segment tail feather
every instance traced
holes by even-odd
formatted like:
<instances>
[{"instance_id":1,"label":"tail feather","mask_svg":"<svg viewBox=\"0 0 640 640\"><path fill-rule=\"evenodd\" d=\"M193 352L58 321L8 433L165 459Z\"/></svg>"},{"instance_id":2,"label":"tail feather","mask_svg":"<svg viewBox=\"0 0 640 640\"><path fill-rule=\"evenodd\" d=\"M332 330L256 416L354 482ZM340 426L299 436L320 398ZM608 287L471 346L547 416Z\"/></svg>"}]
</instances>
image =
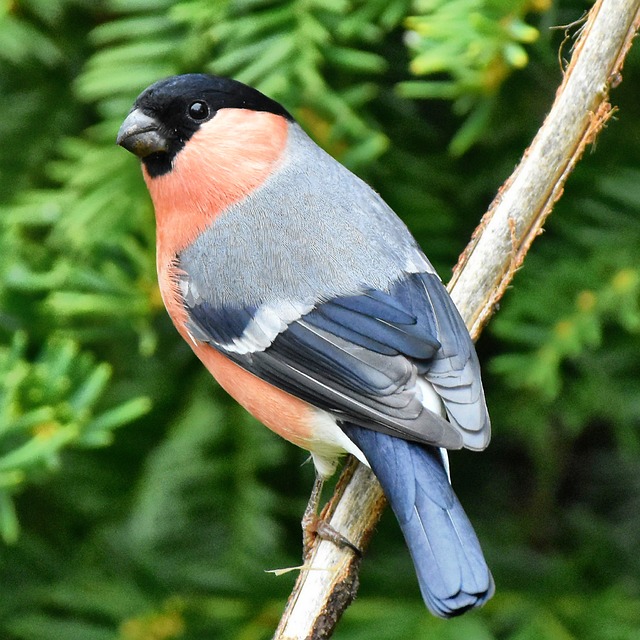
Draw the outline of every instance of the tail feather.
<instances>
[{"instance_id":1,"label":"tail feather","mask_svg":"<svg viewBox=\"0 0 640 640\"><path fill-rule=\"evenodd\" d=\"M424 600L431 612L440 617L452 617L485 603L494 594L494 582L486 563L476 535L449 482L440 453L437 448L407 441L368 429L345 423L342 428L364 454L381 485L399 522L412 556Z\"/></svg>"}]
</instances>

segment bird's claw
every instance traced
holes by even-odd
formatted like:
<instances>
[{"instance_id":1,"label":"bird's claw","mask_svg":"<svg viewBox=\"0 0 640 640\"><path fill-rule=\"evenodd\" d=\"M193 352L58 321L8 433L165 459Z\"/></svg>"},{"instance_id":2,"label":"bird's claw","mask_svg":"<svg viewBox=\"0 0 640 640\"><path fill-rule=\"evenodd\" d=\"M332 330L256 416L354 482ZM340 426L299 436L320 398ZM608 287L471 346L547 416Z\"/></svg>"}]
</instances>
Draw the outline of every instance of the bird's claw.
<instances>
[{"instance_id":1,"label":"bird's claw","mask_svg":"<svg viewBox=\"0 0 640 640\"><path fill-rule=\"evenodd\" d=\"M362 557L362 551L345 536L334 528L331 524L314 514L303 518L303 559L306 563L318 539L329 541L342 549L347 548L352 550L357 557Z\"/></svg>"}]
</instances>

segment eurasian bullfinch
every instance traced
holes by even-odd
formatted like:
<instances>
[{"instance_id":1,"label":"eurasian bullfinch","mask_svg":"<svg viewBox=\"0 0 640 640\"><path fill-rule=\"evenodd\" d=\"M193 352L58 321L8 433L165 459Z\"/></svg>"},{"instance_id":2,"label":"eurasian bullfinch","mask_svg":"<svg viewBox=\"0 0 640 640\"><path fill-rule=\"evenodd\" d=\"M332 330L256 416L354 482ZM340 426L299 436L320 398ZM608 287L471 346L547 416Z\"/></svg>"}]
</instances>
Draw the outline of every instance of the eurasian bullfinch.
<instances>
[{"instance_id":1,"label":"eurasian bullfinch","mask_svg":"<svg viewBox=\"0 0 640 640\"><path fill-rule=\"evenodd\" d=\"M157 264L161 296L178 331L223 388L267 427L310 452L320 477L331 475L341 454L350 453L374 471L398 519L414 562L423 598L433 614L448 618L485 603L494 593L493 580L472 527L452 489L448 476L446 449L485 449L490 439L490 427L476 352L461 318L440 279L404 224L373 190L315 144L281 105L238 81L202 74L189 74L161 80L141 93L119 131L117 143L141 158L143 174L154 205L157 224Z\"/></svg>"}]
</instances>

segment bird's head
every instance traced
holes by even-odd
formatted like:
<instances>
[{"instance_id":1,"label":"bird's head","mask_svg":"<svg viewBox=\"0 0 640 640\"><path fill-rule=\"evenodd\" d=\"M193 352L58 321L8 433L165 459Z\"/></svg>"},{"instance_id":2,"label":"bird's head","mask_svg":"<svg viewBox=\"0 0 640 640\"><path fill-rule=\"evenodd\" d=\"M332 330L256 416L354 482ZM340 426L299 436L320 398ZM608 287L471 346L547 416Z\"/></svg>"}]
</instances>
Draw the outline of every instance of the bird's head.
<instances>
[{"instance_id":1,"label":"bird's head","mask_svg":"<svg viewBox=\"0 0 640 640\"><path fill-rule=\"evenodd\" d=\"M176 156L199 130L216 138L215 130L225 126L218 114L224 110L241 110L247 112L267 113L291 121L292 117L281 105L258 91L237 81L205 74L187 74L172 77L156 82L140 94L119 130L117 143L129 151L141 158L149 176L153 178L170 172ZM269 129L269 122L265 120L264 128ZM241 134L236 126L236 133ZM219 134L221 140L225 137Z\"/></svg>"},{"instance_id":2,"label":"bird's head","mask_svg":"<svg viewBox=\"0 0 640 640\"><path fill-rule=\"evenodd\" d=\"M285 158L290 127L294 122L290 114L278 103L254 89L234 80L203 74L188 74L168 78L155 83L140 94L118 132L117 143L141 159L144 177L152 199L156 215L159 245L175 252L186 246L221 213L253 192L275 172Z\"/></svg>"}]
</instances>

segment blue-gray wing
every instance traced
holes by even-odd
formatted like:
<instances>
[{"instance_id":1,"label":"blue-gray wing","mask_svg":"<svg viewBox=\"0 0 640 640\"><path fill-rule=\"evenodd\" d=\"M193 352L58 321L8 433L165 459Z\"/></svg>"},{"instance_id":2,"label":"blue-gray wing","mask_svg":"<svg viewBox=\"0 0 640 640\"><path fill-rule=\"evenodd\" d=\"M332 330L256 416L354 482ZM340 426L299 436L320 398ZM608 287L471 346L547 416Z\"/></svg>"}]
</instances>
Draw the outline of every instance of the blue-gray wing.
<instances>
[{"instance_id":1,"label":"blue-gray wing","mask_svg":"<svg viewBox=\"0 0 640 640\"><path fill-rule=\"evenodd\" d=\"M488 442L490 429L475 351L463 322L440 280L431 273L404 274L385 291L372 289L319 302L297 317L289 311L280 314L272 307L268 312L255 305L239 308L215 307L201 298L185 299L190 330L195 338L209 343L245 369L274 385L336 415L340 419L403 438L445 447L483 449ZM425 407L424 395L430 384L441 399L448 419Z\"/></svg>"}]
</instances>

